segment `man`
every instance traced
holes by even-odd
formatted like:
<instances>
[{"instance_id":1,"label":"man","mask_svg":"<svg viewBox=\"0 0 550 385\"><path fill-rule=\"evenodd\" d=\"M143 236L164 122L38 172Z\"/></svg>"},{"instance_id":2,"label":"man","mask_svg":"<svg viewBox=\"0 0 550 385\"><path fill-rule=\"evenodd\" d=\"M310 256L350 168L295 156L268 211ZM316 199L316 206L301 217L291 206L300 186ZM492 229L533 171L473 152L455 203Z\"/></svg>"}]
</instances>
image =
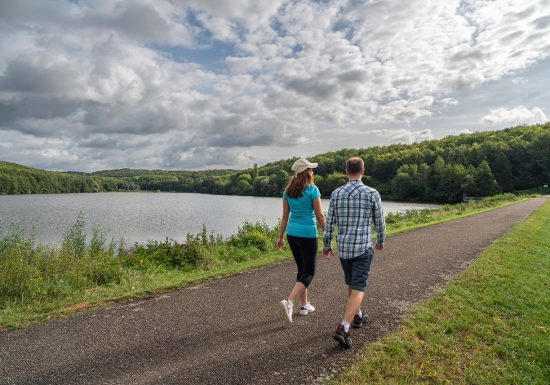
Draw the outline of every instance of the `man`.
<instances>
[{"instance_id":1,"label":"man","mask_svg":"<svg viewBox=\"0 0 550 385\"><path fill-rule=\"evenodd\" d=\"M361 179L365 172L363 159L354 157L347 160L346 165L347 183L332 192L328 210L323 240L324 244L323 253L327 259L334 255L331 248L331 243L335 227L338 227L337 243L338 253L348 289L348 300L345 308L343 320L336 330L333 336L342 347L351 348L350 327L360 328L366 320L368 316L361 311L361 304L363 300L373 255L372 232L374 227L377 234L376 250L383 250L385 235L385 223L382 208L381 198L378 191L363 184Z\"/></svg>"}]
</instances>

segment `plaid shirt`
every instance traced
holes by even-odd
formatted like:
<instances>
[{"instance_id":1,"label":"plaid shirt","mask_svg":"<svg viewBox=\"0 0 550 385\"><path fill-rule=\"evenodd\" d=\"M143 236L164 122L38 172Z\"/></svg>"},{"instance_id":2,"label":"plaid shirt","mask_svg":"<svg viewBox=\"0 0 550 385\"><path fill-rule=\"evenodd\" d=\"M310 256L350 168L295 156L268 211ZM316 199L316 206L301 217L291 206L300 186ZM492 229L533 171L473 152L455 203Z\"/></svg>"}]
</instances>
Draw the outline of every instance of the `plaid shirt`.
<instances>
[{"instance_id":1,"label":"plaid shirt","mask_svg":"<svg viewBox=\"0 0 550 385\"><path fill-rule=\"evenodd\" d=\"M324 243L324 251L330 250L334 229L338 226L337 244L339 257L343 259L350 259L365 253L369 247L373 248L372 239L373 221L377 235L377 243L382 244L385 239L385 224L380 195L378 191L365 185L359 180L352 180L332 192L331 196L323 239Z\"/></svg>"}]
</instances>

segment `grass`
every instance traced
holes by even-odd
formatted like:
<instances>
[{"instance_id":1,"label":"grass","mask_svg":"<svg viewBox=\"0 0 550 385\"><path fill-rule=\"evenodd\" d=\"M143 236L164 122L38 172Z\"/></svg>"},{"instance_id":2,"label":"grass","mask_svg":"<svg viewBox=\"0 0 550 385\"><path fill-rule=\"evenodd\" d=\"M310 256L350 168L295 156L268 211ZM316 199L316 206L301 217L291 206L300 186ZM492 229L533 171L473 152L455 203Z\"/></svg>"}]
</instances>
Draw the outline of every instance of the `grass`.
<instances>
[{"instance_id":1,"label":"grass","mask_svg":"<svg viewBox=\"0 0 550 385\"><path fill-rule=\"evenodd\" d=\"M516 384L520 385L549 384L550 373L550 201L530 217L488 248L471 266L443 291L416 309L413 314L404 320L399 331L365 348L358 362L330 384L484 384Z\"/></svg>"},{"instance_id":2,"label":"grass","mask_svg":"<svg viewBox=\"0 0 550 385\"><path fill-rule=\"evenodd\" d=\"M180 243L167 239L127 248L120 242L106 242L106 237L94 228L91 241L87 242L84 221L80 216L74 225L68 229L60 246L35 245L33 237L23 237L21 230L11 225L0 238L0 329L11 329L25 327L39 321L110 302L137 298L237 273L244 270L291 259L290 251L279 252L274 246L278 228L270 228L264 223L244 223L233 236L226 239L208 233L205 227L200 234L188 234L185 243ZM479 202L447 206L435 211L409 211L404 213L387 215L388 234L444 221L513 203L524 197L506 194Z\"/></svg>"},{"instance_id":3,"label":"grass","mask_svg":"<svg viewBox=\"0 0 550 385\"><path fill-rule=\"evenodd\" d=\"M386 217L386 222L388 229L388 234L394 234L455 219L475 214L494 209L496 207L501 207L506 205L515 203L528 197L527 195L516 195L507 193L489 197L483 200L456 204L451 205L447 204L438 209L410 210L398 213L388 213Z\"/></svg>"},{"instance_id":4,"label":"grass","mask_svg":"<svg viewBox=\"0 0 550 385\"><path fill-rule=\"evenodd\" d=\"M119 242L106 243L106 237L94 229L90 243L86 241L85 223L80 215L75 224L68 229L64 236L60 246L35 245L33 237L25 238L19 228L10 226L0 239L0 329L10 329L24 327L36 322L112 301L118 301L137 298L236 273L240 271L288 259L288 255L275 249L276 228L271 229L263 222L242 224L234 235L224 240L221 236L207 233L206 227L199 235L188 234L185 243L167 239L163 242L153 241L144 245L136 244L127 249Z\"/></svg>"}]
</instances>

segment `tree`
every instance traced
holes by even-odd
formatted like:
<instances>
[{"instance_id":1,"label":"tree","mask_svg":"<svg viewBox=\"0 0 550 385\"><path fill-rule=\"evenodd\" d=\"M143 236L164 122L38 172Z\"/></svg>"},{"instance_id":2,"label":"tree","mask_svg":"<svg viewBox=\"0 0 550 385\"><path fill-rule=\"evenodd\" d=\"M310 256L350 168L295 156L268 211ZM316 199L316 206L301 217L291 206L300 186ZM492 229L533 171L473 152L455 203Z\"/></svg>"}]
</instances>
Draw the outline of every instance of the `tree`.
<instances>
[{"instance_id":1,"label":"tree","mask_svg":"<svg viewBox=\"0 0 550 385\"><path fill-rule=\"evenodd\" d=\"M515 178L512 171L512 165L504 153L500 152L501 153L496 154L494 162L491 168L493 170L493 174L498 184L504 192L509 192L513 191Z\"/></svg>"},{"instance_id":2,"label":"tree","mask_svg":"<svg viewBox=\"0 0 550 385\"><path fill-rule=\"evenodd\" d=\"M437 190L436 197L438 201L445 202L454 203L462 201L463 191L464 187L467 186L467 177L468 173L466 168L462 165L452 164L444 167L441 173L440 181Z\"/></svg>"},{"instance_id":3,"label":"tree","mask_svg":"<svg viewBox=\"0 0 550 385\"><path fill-rule=\"evenodd\" d=\"M475 181L477 185L477 190L476 192L478 196L490 196L499 193L501 190L494 177L487 161L483 160L480 164L475 171Z\"/></svg>"},{"instance_id":4,"label":"tree","mask_svg":"<svg viewBox=\"0 0 550 385\"><path fill-rule=\"evenodd\" d=\"M326 190L326 194L329 195L333 192L332 191L339 187L343 185L347 182L347 178L346 175L340 172L334 172L327 176L325 180L324 186L324 190Z\"/></svg>"}]
</instances>

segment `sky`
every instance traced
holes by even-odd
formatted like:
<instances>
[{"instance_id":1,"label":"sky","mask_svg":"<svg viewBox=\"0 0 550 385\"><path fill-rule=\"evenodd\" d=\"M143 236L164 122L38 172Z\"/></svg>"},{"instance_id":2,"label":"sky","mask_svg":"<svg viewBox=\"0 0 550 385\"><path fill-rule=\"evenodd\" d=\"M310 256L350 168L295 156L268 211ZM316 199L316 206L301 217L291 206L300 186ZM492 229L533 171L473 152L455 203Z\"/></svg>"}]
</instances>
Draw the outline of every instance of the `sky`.
<instances>
[{"instance_id":1,"label":"sky","mask_svg":"<svg viewBox=\"0 0 550 385\"><path fill-rule=\"evenodd\" d=\"M416 142L452 135L546 122L550 116L550 0L364 0L287 1L283 0L0 0L0 159L46 170L92 171L122 168L193 170L221 168L242 169L296 156L305 157L341 149Z\"/></svg>"}]
</instances>

